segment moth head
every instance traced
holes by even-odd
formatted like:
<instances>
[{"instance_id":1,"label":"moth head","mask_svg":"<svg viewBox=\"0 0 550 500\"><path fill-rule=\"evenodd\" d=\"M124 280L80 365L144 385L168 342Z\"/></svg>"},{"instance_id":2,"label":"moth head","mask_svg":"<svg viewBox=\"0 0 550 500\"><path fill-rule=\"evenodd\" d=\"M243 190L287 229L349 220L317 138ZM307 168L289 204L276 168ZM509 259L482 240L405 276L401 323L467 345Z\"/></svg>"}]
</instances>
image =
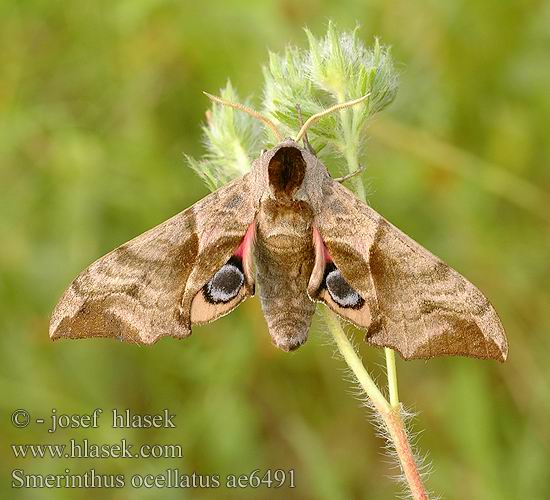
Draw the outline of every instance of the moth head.
<instances>
[{"instance_id":1,"label":"moth head","mask_svg":"<svg viewBox=\"0 0 550 500\"><path fill-rule=\"evenodd\" d=\"M323 180L329 177L328 171L316 157L305 149L299 146L297 142L292 139L286 139L279 144L265 153L254 163L252 168L258 183L259 190L262 194L261 199L271 198L278 203L290 204L296 201L304 201L311 203L313 199L318 199Z\"/></svg>"},{"instance_id":2,"label":"moth head","mask_svg":"<svg viewBox=\"0 0 550 500\"><path fill-rule=\"evenodd\" d=\"M306 144L308 143L306 136L307 130L316 122L324 117L336 112L356 105L363 102L369 97L370 93L356 99L338 103L324 110L310 116L301 127L294 139L288 138L283 140L283 136L279 128L271 119L249 107L239 103L234 103L204 92L212 101L241 111L260 121L271 130L273 134L280 143L270 151L261 154L252 167L253 174L257 190L262 193L261 198L265 198L265 194L279 202L287 203L297 200L318 203L322 198L322 192L321 185L324 178L329 177L325 167L321 164L311 152L299 147L298 143L303 139ZM299 116L301 122L301 114L298 107ZM266 190L266 184L270 187Z\"/></svg>"},{"instance_id":3,"label":"moth head","mask_svg":"<svg viewBox=\"0 0 550 500\"><path fill-rule=\"evenodd\" d=\"M303 183L307 167L300 148L295 145L294 141L284 141L274 152L267 164L267 175L270 191L274 198L279 201L288 201L292 200L294 195Z\"/></svg>"}]
</instances>

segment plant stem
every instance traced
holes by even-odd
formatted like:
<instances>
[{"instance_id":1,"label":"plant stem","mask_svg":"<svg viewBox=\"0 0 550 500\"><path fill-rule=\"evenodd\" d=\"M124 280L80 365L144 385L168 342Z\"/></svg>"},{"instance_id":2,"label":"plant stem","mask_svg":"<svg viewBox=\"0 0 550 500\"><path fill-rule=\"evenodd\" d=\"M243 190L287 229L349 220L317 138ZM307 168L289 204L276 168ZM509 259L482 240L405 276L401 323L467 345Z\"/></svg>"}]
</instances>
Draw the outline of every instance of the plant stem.
<instances>
[{"instance_id":1,"label":"plant stem","mask_svg":"<svg viewBox=\"0 0 550 500\"><path fill-rule=\"evenodd\" d=\"M386 368L388 384L389 396L390 403L393 409L399 406L399 400L397 378L397 374L395 358L395 353L392 349L388 348L384 348L386 360Z\"/></svg>"},{"instance_id":2,"label":"plant stem","mask_svg":"<svg viewBox=\"0 0 550 500\"><path fill-rule=\"evenodd\" d=\"M391 405L378 388L365 368L361 360L347 336L334 313L325 309L325 320L328 328L337 346L339 351L367 396L373 404L375 410L380 416L387 430L392 443L399 459L400 465L411 493L414 500L427 500L428 496L424 488L418 468L410 445L401 414L401 407L399 403Z\"/></svg>"},{"instance_id":3,"label":"plant stem","mask_svg":"<svg viewBox=\"0 0 550 500\"><path fill-rule=\"evenodd\" d=\"M414 500L428 500L428 496L423 484L421 476L413 453L408 438L403 420L401 416L400 406L393 408L386 414L382 413L381 415L387 427L400 462L401 467L412 496Z\"/></svg>"},{"instance_id":4,"label":"plant stem","mask_svg":"<svg viewBox=\"0 0 550 500\"><path fill-rule=\"evenodd\" d=\"M353 109L342 109L339 113L342 127L343 139L341 146L349 173L356 171L359 166L359 162L357 154L358 149L357 144L358 137L353 130ZM361 200L365 202L366 196L363 183L360 176L355 176L352 180L355 195ZM346 93L342 92L338 96L337 100L340 103L347 101Z\"/></svg>"},{"instance_id":5,"label":"plant stem","mask_svg":"<svg viewBox=\"0 0 550 500\"><path fill-rule=\"evenodd\" d=\"M388 402L368 373L364 367L362 362L342 328L335 314L325 308L325 320L341 354L346 362L353 372L359 383L379 413L388 413L391 409Z\"/></svg>"}]
</instances>

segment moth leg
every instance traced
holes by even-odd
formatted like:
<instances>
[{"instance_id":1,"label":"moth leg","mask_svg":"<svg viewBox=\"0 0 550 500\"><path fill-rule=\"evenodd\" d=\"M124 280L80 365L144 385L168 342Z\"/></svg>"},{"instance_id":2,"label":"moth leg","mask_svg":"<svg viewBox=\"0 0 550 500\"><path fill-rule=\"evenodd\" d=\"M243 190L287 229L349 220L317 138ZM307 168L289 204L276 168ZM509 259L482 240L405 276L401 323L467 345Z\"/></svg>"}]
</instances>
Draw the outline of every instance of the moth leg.
<instances>
[{"instance_id":1,"label":"moth leg","mask_svg":"<svg viewBox=\"0 0 550 500\"><path fill-rule=\"evenodd\" d=\"M337 182L342 183L347 180L361 173L365 170L365 166L363 165L359 165L358 169L346 175L341 177L336 178L332 179Z\"/></svg>"},{"instance_id":2,"label":"moth leg","mask_svg":"<svg viewBox=\"0 0 550 500\"><path fill-rule=\"evenodd\" d=\"M304 133L303 139L304 145L309 152L315 156L316 156L316 152L315 151L309 142L307 135L307 131L306 133ZM301 108L299 104L296 104L296 108L298 116L300 127L302 127L304 122L303 121L302 113L301 112Z\"/></svg>"}]
</instances>

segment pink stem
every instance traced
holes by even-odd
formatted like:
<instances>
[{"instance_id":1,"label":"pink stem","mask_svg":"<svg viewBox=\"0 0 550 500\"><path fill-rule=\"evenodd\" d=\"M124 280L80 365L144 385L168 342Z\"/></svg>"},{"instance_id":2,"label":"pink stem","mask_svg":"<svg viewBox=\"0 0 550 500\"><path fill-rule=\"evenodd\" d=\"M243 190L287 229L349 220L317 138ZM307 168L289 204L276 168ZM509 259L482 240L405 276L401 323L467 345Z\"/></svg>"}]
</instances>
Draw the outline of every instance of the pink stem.
<instances>
[{"instance_id":1,"label":"pink stem","mask_svg":"<svg viewBox=\"0 0 550 500\"><path fill-rule=\"evenodd\" d=\"M393 408L388 411L385 410L379 411L387 428L399 459L402 470L411 493L414 500L428 500L428 496L424 487L405 429L403 421L398 408Z\"/></svg>"}]
</instances>

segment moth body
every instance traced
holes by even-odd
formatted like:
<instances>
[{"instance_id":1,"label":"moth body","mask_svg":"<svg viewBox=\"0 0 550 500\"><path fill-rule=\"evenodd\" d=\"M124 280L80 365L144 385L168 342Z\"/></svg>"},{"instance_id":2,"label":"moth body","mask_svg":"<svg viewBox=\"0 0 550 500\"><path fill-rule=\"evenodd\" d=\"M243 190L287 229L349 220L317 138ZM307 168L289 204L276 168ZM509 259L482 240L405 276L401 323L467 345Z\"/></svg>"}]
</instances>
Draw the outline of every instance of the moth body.
<instances>
[{"instance_id":1,"label":"moth body","mask_svg":"<svg viewBox=\"0 0 550 500\"><path fill-rule=\"evenodd\" d=\"M315 308L314 304L307 294L307 287L314 264L314 251L312 237L312 228L313 216L310 208L304 201L283 205L269 200L261 204L258 215L255 254L256 276L262 308L269 330L275 344L280 348L287 351L295 349L305 342Z\"/></svg>"}]
</instances>

